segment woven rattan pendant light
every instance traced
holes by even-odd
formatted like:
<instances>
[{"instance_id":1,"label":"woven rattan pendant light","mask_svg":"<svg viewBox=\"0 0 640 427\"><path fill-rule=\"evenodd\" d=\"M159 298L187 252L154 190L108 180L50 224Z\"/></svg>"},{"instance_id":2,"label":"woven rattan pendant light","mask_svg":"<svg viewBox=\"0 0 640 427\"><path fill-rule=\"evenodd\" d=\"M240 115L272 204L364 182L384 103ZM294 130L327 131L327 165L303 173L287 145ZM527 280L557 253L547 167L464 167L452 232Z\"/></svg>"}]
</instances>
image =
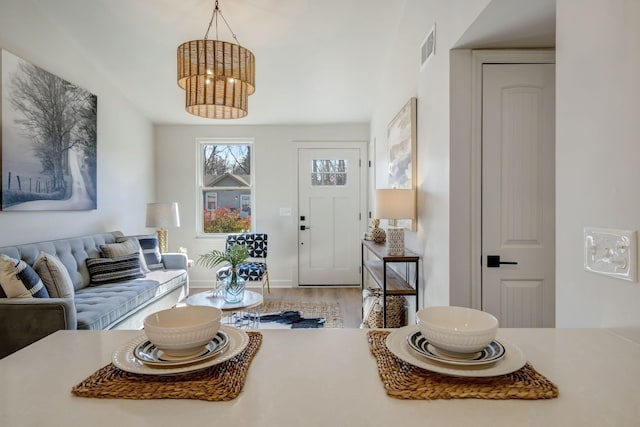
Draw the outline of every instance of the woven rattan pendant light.
<instances>
[{"instance_id":1,"label":"woven rattan pendant light","mask_svg":"<svg viewBox=\"0 0 640 427\"><path fill-rule=\"evenodd\" d=\"M253 53L240 45L237 38L219 9L218 0L216 0L212 16L209 25L205 34L204 39L188 41L180 45L177 50L177 75L178 85L186 91L185 98L185 110L191 114L207 118L220 119L229 119L242 118L248 114L248 96L255 92L255 59ZM218 40L218 15L220 16L231 33L236 44ZM209 40L208 35L214 20L216 29L216 40Z\"/></svg>"}]
</instances>

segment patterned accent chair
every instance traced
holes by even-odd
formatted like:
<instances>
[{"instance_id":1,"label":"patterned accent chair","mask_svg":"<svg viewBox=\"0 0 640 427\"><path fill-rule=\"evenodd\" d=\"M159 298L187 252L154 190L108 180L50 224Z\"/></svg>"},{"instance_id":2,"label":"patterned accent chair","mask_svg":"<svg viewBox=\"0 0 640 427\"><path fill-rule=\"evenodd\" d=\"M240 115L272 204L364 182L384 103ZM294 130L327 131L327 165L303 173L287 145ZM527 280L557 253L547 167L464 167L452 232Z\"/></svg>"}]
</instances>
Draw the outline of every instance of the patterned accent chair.
<instances>
[{"instance_id":1,"label":"patterned accent chair","mask_svg":"<svg viewBox=\"0 0 640 427\"><path fill-rule=\"evenodd\" d=\"M268 245L267 234L261 233L246 233L242 234L228 235L226 240L225 251L228 252L233 245L246 245L248 249L249 257L246 262L237 266L239 276L248 282L262 282L262 292L264 292L265 283L270 294L270 289L267 265L267 259ZM216 274L216 279L219 283L223 279L231 275L231 267L228 265L219 269Z\"/></svg>"}]
</instances>

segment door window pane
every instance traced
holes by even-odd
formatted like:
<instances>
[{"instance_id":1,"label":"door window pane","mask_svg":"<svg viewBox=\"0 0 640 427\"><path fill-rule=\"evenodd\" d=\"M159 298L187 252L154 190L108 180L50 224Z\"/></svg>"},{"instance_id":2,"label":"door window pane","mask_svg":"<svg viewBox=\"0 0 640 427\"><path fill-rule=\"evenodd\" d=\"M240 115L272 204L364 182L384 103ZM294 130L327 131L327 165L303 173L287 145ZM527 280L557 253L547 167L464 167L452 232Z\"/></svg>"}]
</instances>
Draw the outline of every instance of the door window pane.
<instances>
[{"instance_id":1,"label":"door window pane","mask_svg":"<svg viewBox=\"0 0 640 427\"><path fill-rule=\"evenodd\" d=\"M311 160L311 177L310 181L312 186L343 186L347 185L347 160L319 160Z\"/></svg>"}]
</instances>

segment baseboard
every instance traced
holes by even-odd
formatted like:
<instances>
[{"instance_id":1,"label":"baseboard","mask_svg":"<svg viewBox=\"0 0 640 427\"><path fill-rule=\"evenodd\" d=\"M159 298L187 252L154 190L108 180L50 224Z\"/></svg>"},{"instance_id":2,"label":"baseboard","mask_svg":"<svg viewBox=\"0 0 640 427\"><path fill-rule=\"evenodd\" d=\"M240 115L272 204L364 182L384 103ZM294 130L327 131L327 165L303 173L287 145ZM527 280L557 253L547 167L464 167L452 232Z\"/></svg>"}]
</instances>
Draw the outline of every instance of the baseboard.
<instances>
[{"instance_id":1,"label":"baseboard","mask_svg":"<svg viewBox=\"0 0 640 427\"><path fill-rule=\"evenodd\" d=\"M357 284L352 285L342 284L328 284L324 285L299 285L296 287L303 288L351 288L349 289L357 288L361 288L361 285Z\"/></svg>"}]
</instances>

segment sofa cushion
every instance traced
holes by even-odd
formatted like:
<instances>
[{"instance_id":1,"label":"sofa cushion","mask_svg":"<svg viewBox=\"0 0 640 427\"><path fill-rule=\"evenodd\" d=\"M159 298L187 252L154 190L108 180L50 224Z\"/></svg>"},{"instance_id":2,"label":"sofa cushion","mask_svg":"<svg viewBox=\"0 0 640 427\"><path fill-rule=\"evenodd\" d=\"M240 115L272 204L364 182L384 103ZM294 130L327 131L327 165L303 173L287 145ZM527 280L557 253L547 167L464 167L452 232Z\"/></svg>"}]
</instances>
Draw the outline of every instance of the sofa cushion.
<instances>
[{"instance_id":1,"label":"sofa cushion","mask_svg":"<svg viewBox=\"0 0 640 427\"><path fill-rule=\"evenodd\" d=\"M49 294L41 279L31 266L22 261L2 255L0 258L0 285L8 298L29 298L33 297L42 298L48 298Z\"/></svg>"},{"instance_id":2,"label":"sofa cushion","mask_svg":"<svg viewBox=\"0 0 640 427\"><path fill-rule=\"evenodd\" d=\"M60 259L53 255L44 252L40 252L33 266L34 269L42 280L51 298L72 298L74 295L74 288L69 274L66 268Z\"/></svg>"},{"instance_id":3,"label":"sofa cushion","mask_svg":"<svg viewBox=\"0 0 640 427\"><path fill-rule=\"evenodd\" d=\"M126 315L143 307L184 284L187 274L186 270L160 270L151 272L143 278L122 282L89 287L83 289L76 292L74 300L77 313L77 329L105 329L112 326Z\"/></svg>"},{"instance_id":4,"label":"sofa cushion","mask_svg":"<svg viewBox=\"0 0 640 427\"><path fill-rule=\"evenodd\" d=\"M150 270L158 270L164 268L158 242L157 236L154 234L150 234L146 235L137 235L120 237L119 240L134 238L138 240L144 256L147 268Z\"/></svg>"},{"instance_id":5,"label":"sofa cushion","mask_svg":"<svg viewBox=\"0 0 640 427\"><path fill-rule=\"evenodd\" d=\"M90 278L85 260L90 257L101 257L99 245L107 243L115 243L117 237L124 235L118 231L104 233L32 243L15 246L0 247L0 252L17 259L21 259L30 265L34 264L37 257L41 251L57 256L60 259L67 269L74 285L75 290L83 288L89 285Z\"/></svg>"},{"instance_id":6,"label":"sofa cushion","mask_svg":"<svg viewBox=\"0 0 640 427\"><path fill-rule=\"evenodd\" d=\"M150 272L147 266L140 244L136 238L116 238L117 243L100 245L100 248L104 257L112 258L120 256L127 255L134 253L139 254L141 270L145 274Z\"/></svg>"},{"instance_id":7,"label":"sofa cushion","mask_svg":"<svg viewBox=\"0 0 640 427\"><path fill-rule=\"evenodd\" d=\"M139 255L135 253L127 255L111 258L87 258L86 263L89 271L90 279L90 285L93 286L117 282L143 277L145 275L141 272Z\"/></svg>"}]
</instances>

